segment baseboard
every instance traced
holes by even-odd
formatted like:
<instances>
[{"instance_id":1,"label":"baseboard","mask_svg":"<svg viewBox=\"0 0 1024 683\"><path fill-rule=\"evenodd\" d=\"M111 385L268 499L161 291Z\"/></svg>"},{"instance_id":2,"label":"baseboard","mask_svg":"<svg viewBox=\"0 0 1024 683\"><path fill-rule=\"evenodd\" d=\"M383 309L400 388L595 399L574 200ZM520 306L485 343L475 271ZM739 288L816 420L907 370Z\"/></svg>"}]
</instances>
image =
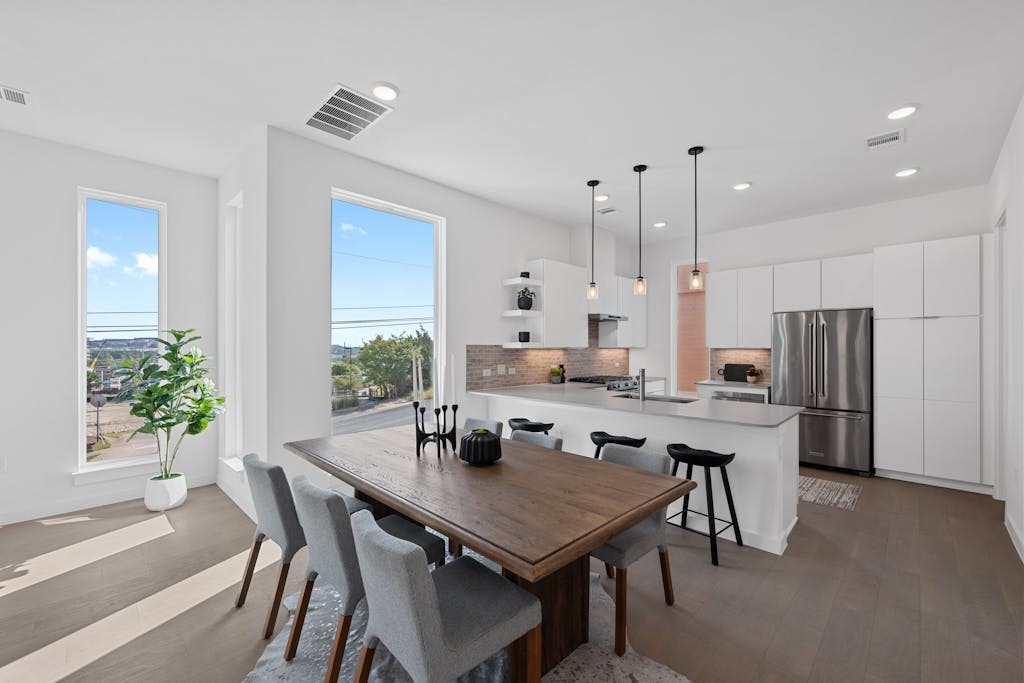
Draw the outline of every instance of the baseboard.
<instances>
[{"instance_id":1,"label":"baseboard","mask_svg":"<svg viewBox=\"0 0 1024 683\"><path fill-rule=\"evenodd\" d=\"M876 469L875 474L880 477L894 479L918 484L934 486L993 496L994 492L994 487L990 485L971 483L926 476L886 470Z\"/></svg>"},{"instance_id":2,"label":"baseboard","mask_svg":"<svg viewBox=\"0 0 1024 683\"><path fill-rule=\"evenodd\" d=\"M1009 536L1023 564L1024 562L1024 538L1008 516L1005 516L1004 522Z\"/></svg>"}]
</instances>

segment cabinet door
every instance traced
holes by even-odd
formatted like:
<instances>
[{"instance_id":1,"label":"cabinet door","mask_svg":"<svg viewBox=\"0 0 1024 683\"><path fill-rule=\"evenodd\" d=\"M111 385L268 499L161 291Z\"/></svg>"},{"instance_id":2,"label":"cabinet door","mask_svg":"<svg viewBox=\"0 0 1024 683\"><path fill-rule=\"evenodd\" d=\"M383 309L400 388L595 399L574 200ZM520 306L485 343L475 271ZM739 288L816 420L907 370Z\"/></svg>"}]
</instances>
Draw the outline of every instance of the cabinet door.
<instances>
[{"instance_id":1,"label":"cabinet door","mask_svg":"<svg viewBox=\"0 0 1024 683\"><path fill-rule=\"evenodd\" d=\"M924 473L923 414L924 402L919 399L891 398L878 397L875 402L873 415L874 421L874 464L875 468L919 475Z\"/></svg>"},{"instance_id":2,"label":"cabinet door","mask_svg":"<svg viewBox=\"0 0 1024 683\"><path fill-rule=\"evenodd\" d=\"M705 283L706 325L706 339L708 348L734 348L737 344L737 270L729 271L712 271L707 274Z\"/></svg>"},{"instance_id":3,"label":"cabinet door","mask_svg":"<svg viewBox=\"0 0 1024 683\"><path fill-rule=\"evenodd\" d=\"M923 246L924 292L924 316L948 316L979 315L981 303L980 282L980 236L970 236L925 242Z\"/></svg>"},{"instance_id":4,"label":"cabinet door","mask_svg":"<svg viewBox=\"0 0 1024 683\"><path fill-rule=\"evenodd\" d=\"M883 319L875 321L873 331L873 350L874 392L877 397L921 399L923 395L923 320L919 319Z\"/></svg>"},{"instance_id":5,"label":"cabinet door","mask_svg":"<svg viewBox=\"0 0 1024 683\"><path fill-rule=\"evenodd\" d=\"M775 265L773 269L774 279L774 312L814 310L821 308L821 281L820 260Z\"/></svg>"},{"instance_id":6,"label":"cabinet door","mask_svg":"<svg viewBox=\"0 0 1024 683\"><path fill-rule=\"evenodd\" d=\"M978 403L980 400L980 319L976 317L948 317L944 318L932 318L924 320L924 347L924 399Z\"/></svg>"},{"instance_id":7,"label":"cabinet door","mask_svg":"<svg viewBox=\"0 0 1024 683\"><path fill-rule=\"evenodd\" d=\"M632 290L633 282L632 278L617 276L616 281L618 305L618 314L628 319L616 323L618 328L618 347L627 348L632 345L633 331L636 323L634 319L635 297Z\"/></svg>"},{"instance_id":8,"label":"cabinet door","mask_svg":"<svg viewBox=\"0 0 1024 683\"><path fill-rule=\"evenodd\" d=\"M861 254L821 260L821 307L825 309L868 308L873 306L874 284L873 266L874 262L874 254Z\"/></svg>"},{"instance_id":9,"label":"cabinet door","mask_svg":"<svg viewBox=\"0 0 1024 683\"><path fill-rule=\"evenodd\" d=\"M769 266L743 269L737 271L737 346L741 348L770 348L773 305L773 268Z\"/></svg>"},{"instance_id":10,"label":"cabinet door","mask_svg":"<svg viewBox=\"0 0 1024 683\"><path fill-rule=\"evenodd\" d=\"M588 346L588 310L585 288L588 281L586 269L574 265L543 259L544 298L542 314L543 326L543 346L556 348L571 347L583 348Z\"/></svg>"},{"instance_id":11,"label":"cabinet door","mask_svg":"<svg viewBox=\"0 0 1024 683\"><path fill-rule=\"evenodd\" d=\"M914 243L875 248L874 253L874 294L873 298L874 316L880 318L918 317L923 315L923 243Z\"/></svg>"},{"instance_id":12,"label":"cabinet door","mask_svg":"<svg viewBox=\"0 0 1024 683\"><path fill-rule=\"evenodd\" d=\"M979 483L981 479L981 455L979 403L924 400L924 475L965 482Z\"/></svg>"}]
</instances>

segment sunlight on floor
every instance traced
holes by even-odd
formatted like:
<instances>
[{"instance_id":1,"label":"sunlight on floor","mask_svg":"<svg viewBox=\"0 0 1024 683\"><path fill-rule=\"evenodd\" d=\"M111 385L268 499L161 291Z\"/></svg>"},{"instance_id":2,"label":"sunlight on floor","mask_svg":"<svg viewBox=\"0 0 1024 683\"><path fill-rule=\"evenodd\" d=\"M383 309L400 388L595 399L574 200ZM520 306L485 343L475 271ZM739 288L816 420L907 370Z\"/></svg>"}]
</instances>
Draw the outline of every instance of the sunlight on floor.
<instances>
[{"instance_id":1,"label":"sunlight on floor","mask_svg":"<svg viewBox=\"0 0 1024 683\"><path fill-rule=\"evenodd\" d=\"M56 517L48 519L43 519L37 522L43 525L46 526L60 525L88 521L94 521L94 518L87 516L74 516L70 517Z\"/></svg>"},{"instance_id":2,"label":"sunlight on floor","mask_svg":"<svg viewBox=\"0 0 1024 683\"><path fill-rule=\"evenodd\" d=\"M113 555L130 549L174 532L166 516L160 516L66 546L10 566L0 567L0 571L19 573L14 578L2 580L0 584L0 598L7 595Z\"/></svg>"},{"instance_id":3,"label":"sunlight on floor","mask_svg":"<svg viewBox=\"0 0 1024 683\"><path fill-rule=\"evenodd\" d=\"M80 669L189 610L239 582L248 556L247 550L234 556L158 592L0 668L0 683L30 681L37 683L56 681ZM275 544L264 544L256 569L262 569L279 560L281 551ZM225 609L234 609L233 602L225 599Z\"/></svg>"}]
</instances>

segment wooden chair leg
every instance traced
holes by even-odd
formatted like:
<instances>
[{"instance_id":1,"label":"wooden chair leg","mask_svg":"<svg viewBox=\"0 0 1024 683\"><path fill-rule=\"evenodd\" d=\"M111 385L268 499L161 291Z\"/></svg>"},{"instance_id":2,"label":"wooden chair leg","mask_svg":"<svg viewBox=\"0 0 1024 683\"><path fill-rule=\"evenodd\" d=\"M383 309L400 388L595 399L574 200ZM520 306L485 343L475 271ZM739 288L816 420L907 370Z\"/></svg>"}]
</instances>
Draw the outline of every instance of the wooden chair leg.
<instances>
[{"instance_id":1,"label":"wooden chair leg","mask_svg":"<svg viewBox=\"0 0 1024 683\"><path fill-rule=\"evenodd\" d=\"M612 564L605 562L605 567L608 578L615 578L615 570Z\"/></svg>"},{"instance_id":2,"label":"wooden chair leg","mask_svg":"<svg viewBox=\"0 0 1024 683\"><path fill-rule=\"evenodd\" d=\"M449 541L449 552L454 558L458 558L462 556L463 552L463 545L454 539L450 538Z\"/></svg>"},{"instance_id":3,"label":"wooden chair leg","mask_svg":"<svg viewBox=\"0 0 1024 683\"><path fill-rule=\"evenodd\" d=\"M300 638L304 620L315 581L315 577L307 579L294 616L292 626L284 656L285 661L291 661L295 656Z\"/></svg>"},{"instance_id":4,"label":"wooden chair leg","mask_svg":"<svg viewBox=\"0 0 1024 683\"><path fill-rule=\"evenodd\" d=\"M667 549L663 550L659 550L659 554L664 594L666 604L670 606L674 604L674 595L668 553Z\"/></svg>"},{"instance_id":5,"label":"wooden chair leg","mask_svg":"<svg viewBox=\"0 0 1024 683\"><path fill-rule=\"evenodd\" d=\"M334 638L325 677L325 683L336 683L342 666L349 632L353 615L340 615ZM367 681L371 662L374 650L370 649L369 660L366 665L365 677L360 678L363 664L363 657L367 651L364 646L357 669L356 680Z\"/></svg>"},{"instance_id":6,"label":"wooden chair leg","mask_svg":"<svg viewBox=\"0 0 1024 683\"><path fill-rule=\"evenodd\" d=\"M254 540L243 576L242 583L236 602L236 608L240 608L244 605L250 585L257 561L261 545L263 541L263 537L257 537Z\"/></svg>"},{"instance_id":7,"label":"wooden chair leg","mask_svg":"<svg viewBox=\"0 0 1024 683\"><path fill-rule=\"evenodd\" d=\"M279 608L282 599L290 563L282 563L276 590L269 609L266 625L264 631L264 639L270 639L273 634Z\"/></svg>"},{"instance_id":8,"label":"wooden chair leg","mask_svg":"<svg viewBox=\"0 0 1024 683\"><path fill-rule=\"evenodd\" d=\"M539 624L526 634L526 680L530 683L540 683L541 679L542 659L542 647L541 624Z\"/></svg>"},{"instance_id":9,"label":"wooden chair leg","mask_svg":"<svg viewBox=\"0 0 1024 683\"><path fill-rule=\"evenodd\" d=\"M372 667L372 661L374 656L375 648L369 648L364 645L360 653L355 672L354 683L367 683L369 678Z\"/></svg>"},{"instance_id":10,"label":"wooden chair leg","mask_svg":"<svg viewBox=\"0 0 1024 683\"><path fill-rule=\"evenodd\" d=\"M615 654L621 657L625 654L626 646L627 595L627 568L618 568L615 573L616 582L615 601Z\"/></svg>"}]
</instances>

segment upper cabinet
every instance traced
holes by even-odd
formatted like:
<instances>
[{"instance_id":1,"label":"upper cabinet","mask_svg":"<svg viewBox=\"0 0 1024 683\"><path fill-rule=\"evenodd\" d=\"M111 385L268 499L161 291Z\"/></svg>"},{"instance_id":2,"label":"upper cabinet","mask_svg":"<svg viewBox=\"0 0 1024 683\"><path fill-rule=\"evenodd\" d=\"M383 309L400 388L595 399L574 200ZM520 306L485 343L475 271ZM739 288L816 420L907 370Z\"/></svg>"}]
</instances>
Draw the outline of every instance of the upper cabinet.
<instances>
[{"instance_id":1,"label":"upper cabinet","mask_svg":"<svg viewBox=\"0 0 1024 683\"><path fill-rule=\"evenodd\" d=\"M874 286L874 255L869 253L849 256L821 259L821 308L827 309L869 308L873 306Z\"/></svg>"},{"instance_id":2,"label":"upper cabinet","mask_svg":"<svg viewBox=\"0 0 1024 683\"><path fill-rule=\"evenodd\" d=\"M772 296L772 266L765 266L738 270L712 271L707 274L705 285L705 305L706 343L709 348L769 348L771 344Z\"/></svg>"},{"instance_id":3,"label":"upper cabinet","mask_svg":"<svg viewBox=\"0 0 1024 683\"><path fill-rule=\"evenodd\" d=\"M821 308L821 261L816 260L774 265L774 311L779 312L809 310L815 310Z\"/></svg>"},{"instance_id":4,"label":"upper cabinet","mask_svg":"<svg viewBox=\"0 0 1024 683\"><path fill-rule=\"evenodd\" d=\"M552 348L584 348L588 346L588 301L586 297L587 269L578 266L548 259L537 259L526 264L533 276L543 281L541 308L540 346ZM613 282L612 296L614 300L615 294Z\"/></svg>"},{"instance_id":5,"label":"upper cabinet","mask_svg":"<svg viewBox=\"0 0 1024 683\"><path fill-rule=\"evenodd\" d=\"M874 253L874 318L900 318L919 317L923 315L924 264L924 246L921 242L875 248Z\"/></svg>"},{"instance_id":6,"label":"upper cabinet","mask_svg":"<svg viewBox=\"0 0 1024 683\"><path fill-rule=\"evenodd\" d=\"M709 271L705 278L705 307L706 343L708 348L735 348L738 337L738 298L738 276L735 270Z\"/></svg>"},{"instance_id":7,"label":"upper cabinet","mask_svg":"<svg viewBox=\"0 0 1024 683\"><path fill-rule=\"evenodd\" d=\"M980 269L981 259L981 246L980 235L924 242L923 247L923 316L975 316L981 313Z\"/></svg>"}]
</instances>

